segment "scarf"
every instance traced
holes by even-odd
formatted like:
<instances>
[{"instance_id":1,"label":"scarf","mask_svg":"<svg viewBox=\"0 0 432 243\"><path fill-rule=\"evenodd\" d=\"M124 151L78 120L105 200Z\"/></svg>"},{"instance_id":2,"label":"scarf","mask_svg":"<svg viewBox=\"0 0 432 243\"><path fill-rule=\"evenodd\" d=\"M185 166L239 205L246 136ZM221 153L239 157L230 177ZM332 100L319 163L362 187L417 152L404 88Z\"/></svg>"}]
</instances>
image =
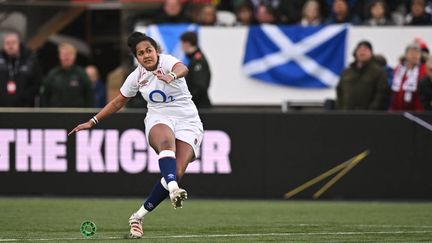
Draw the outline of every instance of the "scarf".
<instances>
[{"instance_id":1,"label":"scarf","mask_svg":"<svg viewBox=\"0 0 432 243\"><path fill-rule=\"evenodd\" d=\"M408 70L408 69L404 64L403 66L399 66L399 67L395 72L392 86L392 90L395 92L399 92L401 89L404 93L404 101L406 102L410 102L412 98L412 93L413 93L417 90L417 86L419 74L419 65L417 65L413 68ZM404 76L405 78L405 82L403 82L404 80Z\"/></svg>"},{"instance_id":2,"label":"scarf","mask_svg":"<svg viewBox=\"0 0 432 243\"><path fill-rule=\"evenodd\" d=\"M407 66L401 66L395 71L392 87L393 92L397 92L400 90L401 86L402 85L402 90L404 91L415 92L417 89L417 85L419 74L419 65L416 65L413 69L407 70ZM404 84L403 85L402 84L403 80L404 76L406 76L406 80Z\"/></svg>"}]
</instances>

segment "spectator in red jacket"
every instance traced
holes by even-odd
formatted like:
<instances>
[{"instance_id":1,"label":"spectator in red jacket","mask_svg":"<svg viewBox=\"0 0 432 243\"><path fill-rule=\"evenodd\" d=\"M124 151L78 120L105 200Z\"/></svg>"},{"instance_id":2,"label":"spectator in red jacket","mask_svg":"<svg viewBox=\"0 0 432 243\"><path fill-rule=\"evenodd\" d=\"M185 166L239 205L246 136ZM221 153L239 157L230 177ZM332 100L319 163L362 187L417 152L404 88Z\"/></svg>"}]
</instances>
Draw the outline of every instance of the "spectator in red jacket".
<instances>
[{"instance_id":1,"label":"spectator in red jacket","mask_svg":"<svg viewBox=\"0 0 432 243\"><path fill-rule=\"evenodd\" d=\"M421 49L418 43L413 43L408 45L405 52L405 55L401 63L395 68L393 80L392 85L392 98L390 108L390 110L395 111L423 111L423 107L419 99L418 86L419 81L425 76L426 72L425 64L421 64Z\"/></svg>"}]
</instances>

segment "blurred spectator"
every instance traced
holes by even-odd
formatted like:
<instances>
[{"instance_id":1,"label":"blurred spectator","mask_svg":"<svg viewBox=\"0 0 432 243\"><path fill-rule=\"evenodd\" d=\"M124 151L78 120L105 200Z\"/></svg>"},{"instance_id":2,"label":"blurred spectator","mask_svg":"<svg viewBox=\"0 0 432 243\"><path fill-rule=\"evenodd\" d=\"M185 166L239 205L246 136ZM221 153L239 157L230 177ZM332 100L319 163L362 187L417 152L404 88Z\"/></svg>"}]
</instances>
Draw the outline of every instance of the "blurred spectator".
<instances>
[{"instance_id":1,"label":"blurred spectator","mask_svg":"<svg viewBox=\"0 0 432 243\"><path fill-rule=\"evenodd\" d=\"M390 108L391 111L402 111L406 110L417 111L422 111L423 109L419 98L418 91L418 83L420 79L422 79L426 72L425 64L422 64L420 60L421 58L421 50L419 45L415 42L409 45L408 45L405 51L405 55L400 65L395 68L393 81L392 84L392 96Z\"/></svg>"},{"instance_id":2,"label":"blurred spectator","mask_svg":"<svg viewBox=\"0 0 432 243\"><path fill-rule=\"evenodd\" d=\"M368 8L367 19L364 24L366 25L373 26L381 26L394 25L394 23L390 18L390 13L387 5L385 1L383 0L375 0L373 1L372 1Z\"/></svg>"},{"instance_id":3,"label":"blurred spectator","mask_svg":"<svg viewBox=\"0 0 432 243\"><path fill-rule=\"evenodd\" d=\"M107 102L111 101L120 93L120 89L128 75L137 67L132 64L132 60L128 57L124 59L121 65L116 68L108 73L107 78ZM125 107L129 108L139 108L146 107L147 103L141 95L136 96L131 98Z\"/></svg>"},{"instance_id":4,"label":"blurred spectator","mask_svg":"<svg viewBox=\"0 0 432 243\"><path fill-rule=\"evenodd\" d=\"M277 6L278 14L279 14L280 22L284 24L297 24L301 22L304 13L300 10L304 10L305 4L308 0L290 0L288 1L281 1L279 6ZM320 16L324 13L320 12Z\"/></svg>"},{"instance_id":5,"label":"blurred spectator","mask_svg":"<svg viewBox=\"0 0 432 243\"><path fill-rule=\"evenodd\" d=\"M91 82L93 91L95 96L95 105L100 108L104 107L106 103L106 92L105 83L101 80L100 76L99 71L96 66L92 65L88 65L85 69L85 71L87 75Z\"/></svg>"},{"instance_id":6,"label":"blurred spectator","mask_svg":"<svg viewBox=\"0 0 432 243\"><path fill-rule=\"evenodd\" d=\"M0 35L3 40L2 34L3 31L8 32L14 32L18 34L21 38L25 39L28 29L28 19L27 15L19 11L17 11L10 9L5 8L1 8L0 11L0 31Z\"/></svg>"},{"instance_id":7,"label":"blurred spectator","mask_svg":"<svg viewBox=\"0 0 432 243\"><path fill-rule=\"evenodd\" d=\"M201 25L206 26L211 26L215 25L217 20L216 15L216 13L217 11L215 6L210 4L204 4L206 5L202 5L199 11L198 18L196 22Z\"/></svg>"},{"instance_id":8,"label":"blurred spectator","mask_svg":"<svg viewBox=\"0 0 432 243\"><path fill-rule=\"evenodd\" d=\"M432 23L432 19L430 14L426 12L426 5L425 0L412 0L410 8L410 12L406 17L405 21L406 25L431 25Z\"/></svg>"},{"instance_id":9,"label":"blurred spectator","mask_svg":"<svg viewBox=\"0 0 432 243\"><path fill-rule=\"evenodd\" d=\"M387 64L387 60L386 59L383 55L379 54L375 54L374 57L374 58L378 64L382 66L384 68L387 78L387 82L389 87L391 87L393 78L393 73L394 71L392 67Z\"/></svg>"},{"instance_id":10,"label":"blurred spectator","mask_svg":"<svg viewBox=\"0 0 432 243\"><path fill-rule=\"evenodd\" d=\"M94 96L91 84L91 82L82 68L75 64L76 56L76 49L73 45L63 42L58 47L60 65L54 68L50 71L41 88L41 105L47 107L94 107Z\"/></svg>"},{"instance_id":11,"label":"blurred spectator","mask_svg":"<svg viewBox=\"0 0 432 243\"><path fill-rule=\"evenodd\" d=\"M250 25L255 23L253 8L250 4L246 3L244 3L237 8L235 14L236 14L236 18L237 20L236 25L246 25L244 26Z\"/></svg>"},{"instance_id":12,"label":"blurred spectator","mask_svg":"<svg viewBox=\"0 0 432 243\"><path fill-rule=\"evenodd\" d=\"M347 0L334 0L332 4L332 11L329 17L326 19L325 24L333 24L346 23L350 23L354 25L358 25L361 23L360 19L356 14L352 13L350 13L350 6Z\"/></svg>"},{"instance_id":13,"label":"blurred spectator","mask_svg":"<svg viewBox=\"0 0 432 243\"><path fill-rule=\"evenodd\" d=\"M389 88L387 84L386 75L384 70L373 58L373 49L371 43L367 41L360 41L354 51L355 61L347 68L342 72L339 83L337 87L337 108L347 110L383 110L387 108L386 105L389 93Z\"/></svg>"},{"instance_id":14,"label":"blurred spectator","mask_svg":"<svg viewBox=\"0 0 432 243\"><path fill-rule=\"evenodd\" d=\"M31 53L24 45L20 43L20 39L18 33L14 32L6 32L3 36L3 49L0 53L0 107L33 107L35 104L35 98L38 93L42 78L42 74L35 55Z\"/></svg>"},{"instance_id":15,"label":"blurred spectator","mask_svg":"<svg viewBox=\"0 0 432 243\"><path fill-rule=\"evenodd\" d=\"M258 6L255 12L255 17L258 23L261 24L276 24L278 19L277 13L275 9L270 5L266 5L262 4Z\"/></svg>"},{"instance_id":16,"label":"blurred spectator","mask_svg":"<svg viewBox=\"0 0 432 243\"><path fill-rule=\"evenodd\" d=\"M109 72L107 76L107 80L106 84L107 88L107 103L108 103L114 99L119 93L119 91L125 79L131 70L131 66L128 61L123 61L123 63L114 69Z\"/></svg>"},{"instance_id":17,"label":"blurred spectator","mask_svg":"<svg viewBox=\"0 0 432 243\"><path fill-rule=\"evenodd\" d=\"M209 65L204 55L200 49L198 45L198 40L196 32L186 32L181 35L181 45L182 49L188 57L189 61L188 68L189 72L185 78L190 92L192 96L193 101L198 108L207 108L211 106L211 103L208 94L208 89L210 85L211 74Z\"/></svg>"},{"instance_id":18,"label":"blurred spectator","mask_svg":"<svg viewBox=\"0 0 432 243\"><path fill-rule=\"evenodd\" d=\"M387 64L387 60L386 59L383 55L379 54L375 54L374 56L374 60L383 68L386 74L386 78L388 87L391 87L392 85L393 76L394 70L392 67ZM390 105L390 94L386 97L385 102L385 109L388 109ZM390 93L390 89L389 92Z\"/></svg>"},{"instance_id":19,"label":"blurred spectator","mask_svg":"<svg viewBox=\"0 0 432 243\"><path fill-rule=\"evenodd\" d=\"M309 0L305 2L305 3L302 10L302 18L300 24L303 26L313 26L322 24L321 9L319 1L315 0Z\"/></svg>"},{"instance_id":20,"label":"blurred spectator","mask_svg":"<svg viewBox=\"0 0 432 243\"><path fill-rule=\"evenodd\" d=\"M185 7L180 0L165 0L163 3L162 8L160 14L156 17L154 22L159 23L183 23L192 22L187 16L185 12Z\"/></svg>"},{"instance_id":21,"label":"blurred spectator","mask_svg":"<svg viewBox=\"0 0 432 243\"><path fill-rule=\"evenodd\" d=\"M432 56L430 56L427 61L426 64L427 75L425 75L419 84L419 92L420 100L425 110L432 111Z\"/></svg>"}]
</instances>

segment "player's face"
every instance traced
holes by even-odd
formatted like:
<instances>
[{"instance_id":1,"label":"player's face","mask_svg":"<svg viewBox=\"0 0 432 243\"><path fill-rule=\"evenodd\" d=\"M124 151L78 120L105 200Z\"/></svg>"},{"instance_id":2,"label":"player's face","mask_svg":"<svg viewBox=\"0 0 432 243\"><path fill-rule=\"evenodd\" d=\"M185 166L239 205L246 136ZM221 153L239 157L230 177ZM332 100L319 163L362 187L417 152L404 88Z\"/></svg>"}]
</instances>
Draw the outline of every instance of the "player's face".
<instances>
[{"instance_id":1,"label":"player's face","mask_svg":"<svg viewBox=\"0 0 432 243\"><path fill-rule=\"evenodd\" d=\"M158 59L158 54L156 49L147 41L142 41L136 45L136 56L137 60L145 69L150 70L154 70L156 67Z\"/></svg>"},{"instance_id":2,"label":"player's face","mask_svg":"<svg viewBox=\"0 0 432 243\"><path fill-rule=\"evenodd\" d=\"M19 41L18 36L13 34L9 34L4 37L4 51L10 56L17 56L19 53Z\"/></svg>"}]
</instances>

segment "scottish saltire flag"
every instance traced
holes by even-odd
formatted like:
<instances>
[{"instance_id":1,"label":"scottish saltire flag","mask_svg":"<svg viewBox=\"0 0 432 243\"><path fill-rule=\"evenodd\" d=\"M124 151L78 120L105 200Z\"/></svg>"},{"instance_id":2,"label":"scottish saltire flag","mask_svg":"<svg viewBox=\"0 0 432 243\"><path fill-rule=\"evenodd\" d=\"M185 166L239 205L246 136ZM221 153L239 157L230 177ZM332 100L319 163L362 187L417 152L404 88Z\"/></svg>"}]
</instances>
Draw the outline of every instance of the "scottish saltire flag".
<instances>
[{"instance_id":1,"label":"scottish saltire flag","mask_svg":"<svg viewBox=\"0 0 432 243\"><path fill-rule=\"evenodd\" d=\"M145 29L144 33L145 33L157 41L161 48L163 53L171 54L176 57L187 65L188 61L184 53L181 48L180 36L187 31L191 31L198 32L199 26L195 24L162 24L158 25L150 25Z\"/></svg>"},{"instance_id":2,"label":"scottish saltire flag","mask_svg":"<svg viewBox=\"0 0 432 243\"><path fill-rule=\"evenodd\" d=\"M248 35L244 59L242 68L245 74L253 78L267 82L305 88L324 88L336 86L340 74L345 66L346 40L348 25L337 25L310 27L290 26L262 25L250 27Z\"/></svg>"}]
</instances>

